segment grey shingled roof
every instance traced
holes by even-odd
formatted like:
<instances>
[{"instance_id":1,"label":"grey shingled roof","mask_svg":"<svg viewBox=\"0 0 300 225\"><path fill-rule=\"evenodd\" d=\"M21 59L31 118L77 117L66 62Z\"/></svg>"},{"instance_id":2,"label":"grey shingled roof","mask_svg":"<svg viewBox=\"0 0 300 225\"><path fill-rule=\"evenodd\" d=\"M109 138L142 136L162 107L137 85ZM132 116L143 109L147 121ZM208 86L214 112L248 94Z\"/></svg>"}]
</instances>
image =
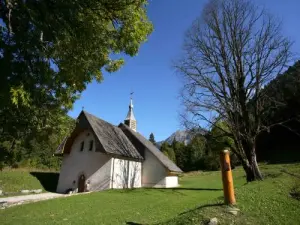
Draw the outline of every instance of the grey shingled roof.
<instances>
[{"instance_id":1,"label":"grey shingled roof","mask_svg":"<svg viewBox=\"0 0 300 225\"><path fill-rule=\"evenodd\" d=\"M134 131L131 129L126 125L122 123L118 126L124 131L125 131L125 135L128 132L136 139L146 148L163 164L166 168L172 172L176 172L181 173L182 171L177 165L166 156L155 146L148 140L140 134L139 133Z\"/></svg>"},{"instance_id":2,"label":"grey shingled roof","mask_svg":"<svg viewBox=\"0 0 300 225\"><path fill-rule=\"evenodd\" d=\"M78 127L80 127L81 123L85 124L82 128L89 128L91 129L103 148L102 151L108 154L116 155L134 159L143 160L143 158L119 127L117 127L85 111L82 111L78 118ZM55 154L62 154L64 150L65 143L68 141L66 137L56 150ZM85 118L88 124L86 125Z\"/></svg>"},{"instance_id":3,"label":"grey shingled roof","mask_svg":"<svg viewBox=\"0 0 300 225\"><path fill-rule=\"evenodd\" d=\"M113 125L103 120L98 118L95 116L84 111L83 112L90 124L95 134L106 152L109 153L136 159L143 159L143 158L139 153L134 146L122 131L120 128Z\"/></svg>"}]
</instances>

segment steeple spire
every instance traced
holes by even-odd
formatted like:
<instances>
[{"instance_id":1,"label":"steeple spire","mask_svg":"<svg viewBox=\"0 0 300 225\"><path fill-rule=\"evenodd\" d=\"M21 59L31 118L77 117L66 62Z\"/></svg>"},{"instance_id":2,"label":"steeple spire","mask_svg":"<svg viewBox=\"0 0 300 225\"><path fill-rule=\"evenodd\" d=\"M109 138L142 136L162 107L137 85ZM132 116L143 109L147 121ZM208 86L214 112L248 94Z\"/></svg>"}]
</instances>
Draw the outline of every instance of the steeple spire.
<instances>
[{"instance_id":1,"label":"steeple spire","mask_svg":"<svg viewBox=\"0 0 300 225\"><path fill-rule=\"evenodd\" d=\"M130 95L131 95L130 99L129 110L126 117L124 121L125 124L129 126L132 130L136 131L136 120L134 116L133 109L134 105L133 107L133 102L132 98L133 92L131 92Z\"/></svg>"}]
</instances>

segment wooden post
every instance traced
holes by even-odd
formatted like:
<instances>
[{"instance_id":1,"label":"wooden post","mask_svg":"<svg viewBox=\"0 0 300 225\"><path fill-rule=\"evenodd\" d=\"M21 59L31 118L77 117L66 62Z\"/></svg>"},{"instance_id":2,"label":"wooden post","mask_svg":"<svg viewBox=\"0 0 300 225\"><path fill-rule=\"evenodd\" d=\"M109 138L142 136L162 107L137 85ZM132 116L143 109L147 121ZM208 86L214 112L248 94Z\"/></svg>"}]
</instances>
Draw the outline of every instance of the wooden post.
<instances>
[{"instance_id":1,"label":"wooden post","mask_svg":"<svg viewBox=\"0 0 300 225\"><path fill-rule=\"evenodd\" d=\"M222 174L223 188L224 196L224 200L225 204L234 205L236 202L234 192L233 180L231 168L230 163L230 158L229 151L227 150L222 150L220 156L220 162Z\"/></svg>"}]
</instances>

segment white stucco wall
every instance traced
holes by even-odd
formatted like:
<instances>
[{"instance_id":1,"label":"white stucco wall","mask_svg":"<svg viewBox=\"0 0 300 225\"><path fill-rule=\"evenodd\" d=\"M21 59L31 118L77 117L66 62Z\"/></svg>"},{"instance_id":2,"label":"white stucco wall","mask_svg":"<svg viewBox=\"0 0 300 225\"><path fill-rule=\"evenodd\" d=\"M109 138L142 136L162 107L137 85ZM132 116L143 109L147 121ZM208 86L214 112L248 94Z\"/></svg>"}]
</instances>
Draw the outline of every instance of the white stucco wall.
<instances>
[{"instance_id":1,"label":"white stucco wall","mask_svg":"<svg viewBox=\"0 0 300 225\"><path fill-rule=\"evenodd\" d=\"M95 152L95 139L91 131L85 131L79 134L72 145L70 154L65 154L63 160L58 183L57 192L62 193L69 189L77 189L78 185L78 179L81 174L85 174L86 182L89 181L89 191L102 190L112 188L164 187L178 187L178 176L168 176L168 171L158 159L148 150L145 151L145 159L142 163L123 159L115 158L99 152ZM89 147L90 139L94 141L93 147L92 151L89 151ZM83 152L80 151L81 143L83 141L85 142ZM75 184L72 183L75 179Z\"/></svg>"},{"instance_id":2,"label":"white stucco wall","mask_svg":"<svg viewBox=\"0 0 300 225\"><path fill-rule=\"evenodd\" d=\"M123 159L113 158L112 161L112 166L111 171L113 179L112 180L111 184L111 188L137 188L141 187L141 175L142 163Z\"/></svg>"},{"instance_id":3,"label":"white stucco wall","mask_svg":"<svg viewBox=\"0 0 300 225\"><path fill-rule=\"evenodd\" d=\"M164 178L167 176L168 172L167 170L162 164L149 150L145 150L145 159L143 163L142 164L142 186L145 187L164 187L165 185Z\"/></svg>"},{"instance_id":4,"label":"white stucco wall","mask_svg":"<svg viewBox=\"0 0 300 225\"><path fill-rule=\"evenodd\" d=\"M178 176L169 176L165 177L165 187L168 188L177 187L179 186L178 181Z\"/></svg>"},{"instance_id":5,"label":"white stucco wall","mask_svg":"<svg viewBox=\"0 0 300 225\"><path fill-rule=\"evenodd\" d=\"M163 188L168 187L166 188L174 187L178 187L178 177L176 176L168 176L168 171L164 166L149 150L145 150L145 160L142 164L142 187L150 187Z\"/></svg>"},{"instance_id":6,"label":"white stucco wall","mask_svg":"<svg viewBox=\"0 0 300 225\"><path fill-rule=\"evenodd\" d=\"M64 155L57 188L57 192L63 193L70 188L78 188L78 178L81 174L85 174L86 181L90 181L89 189L90 191L99 190L110 188L110 183L111 167L112 157L105 154L99 152L95 152L95 139L92 133L88 131L84 131L75 139L73 145L72 145L70 154ZM94 141L93 150L89 152L89 143L90 139ZM84 145L84 149L81 153L80 148L82 140L86 143ZM76 181L75 186L73 183L74 179Z\"/></svg>"}]
</instances>

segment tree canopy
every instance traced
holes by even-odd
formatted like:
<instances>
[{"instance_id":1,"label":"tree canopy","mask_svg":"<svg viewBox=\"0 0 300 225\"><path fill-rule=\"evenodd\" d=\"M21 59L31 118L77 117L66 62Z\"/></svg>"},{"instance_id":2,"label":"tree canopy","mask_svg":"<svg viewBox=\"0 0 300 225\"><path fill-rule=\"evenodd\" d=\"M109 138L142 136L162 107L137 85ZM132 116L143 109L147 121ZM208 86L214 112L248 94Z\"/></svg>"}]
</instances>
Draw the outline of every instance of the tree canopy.
<instances>
[{"instance_id":1,"label":"tree canopy","mask_svg":"<svg viewBox=\"0 0 300 225\"><path fill-rule=\"evenodd\" d=\"M32 0L28 1L0 0L0 17L2 22L0 32L0 54L1 80L0 85L1 107L2 108L12 103L16 105L31 106L41 101L45 104L58 105L69 109L79 93L83 91L88 83L95 79L100 82L103 78L103 69L109 72L117 71L124 63L124 59L118 56L121 52L131 56L137 54L140 44L146 41L147 37L152 32L152 25L148 20L146 13L146 0L120 0L116 1L102 0L73 1L67 0Z\"/></svg>"},{"instance_id":2,"label":"tree canopy","mask_svg":"<svg viewBox=\"0 0 300 225\"><path fill-rule=\"evenodd\" d=\"M29 0L25 1L9 0L0 0L0 66L1 70L0 83L0 121L3 126L0 127L0 137L5 149L22 149L16 147L17 141L25 145L25 140L33 134L42 134L50 128L56 130L61 124L61 119L67 119L66 113L71 109L75 100L79 98L81 92L85 89L87 84L94 80L102 82L104 70L110 73L119 69L124 63L124 55L133 56L137 54L141 44L146 41L153 28L147 17L147 0L88 0L84 1L72 0ZM38 142L42 143L40 135Z\"/></svg>"}]
</instances>

